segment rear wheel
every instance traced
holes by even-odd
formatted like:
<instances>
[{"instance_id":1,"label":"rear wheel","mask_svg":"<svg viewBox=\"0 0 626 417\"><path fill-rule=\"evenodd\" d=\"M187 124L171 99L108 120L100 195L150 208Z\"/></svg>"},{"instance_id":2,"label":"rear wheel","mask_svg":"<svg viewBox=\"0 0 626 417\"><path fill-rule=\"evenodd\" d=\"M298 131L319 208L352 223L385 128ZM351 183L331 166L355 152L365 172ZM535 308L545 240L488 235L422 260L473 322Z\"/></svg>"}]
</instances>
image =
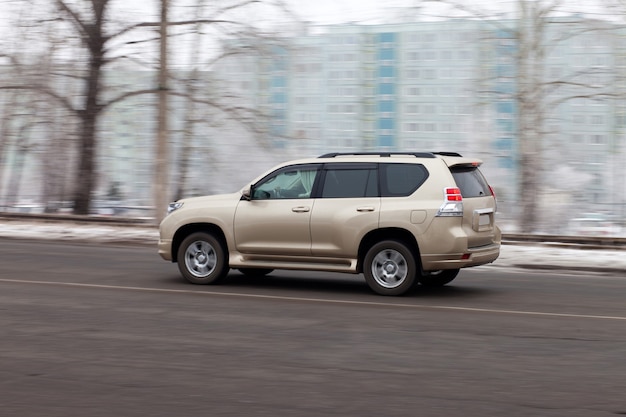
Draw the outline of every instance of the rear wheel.
<instances>
[{"instance_id":1,"label":"rear wheel","mask_svg":"<svg viewBox=\"0 0 626 417\"><path fill-rule=\"evenodd\" d=\"M419 279L419 283L424 287L430 288L434 288L441 287L449 283L454 280L459 273L460 269L452 269L448 270L440 270L436 271L424 272Z\"/></svg>"},{"instance_id":2,"label":"rear wheel","mask_svg":"<svg viewBox=\"0 0 626 417\"><path fill-rule=\"evenodd\" d=\"M394 240L386 240L373 245L368 251L364 259L363 270L366 281L372 290L381 295L400 295L411 289L415 281L417 271L416 266L415 258L412 252L404 243Z\"/></svg>"},{"instance_id":3,"label":"rear wheel","mask_svg":"<svg viewBox=\"0 0 626 417\"><path fill-rule=\"evenodd\" d=\"M242 273L244 275L250 277L259 277L267 275L272 272L273 272L273 269L257 268L239 268L238 271Z\"/></svg>"},{"instance_id":4,"label":"rear wheel","mask_svg":"<svg viewBox=\"0 0 626 417\"><path fill-rule=\"evenodd\" d=\"M220 240L211 234L204 232L198 232L190 235L183 240L178 250L178 266L181 273L185 279L194 284L214 284L227 275L228 271L228 264L226 252Z\"/></svg>"}]
</instances>

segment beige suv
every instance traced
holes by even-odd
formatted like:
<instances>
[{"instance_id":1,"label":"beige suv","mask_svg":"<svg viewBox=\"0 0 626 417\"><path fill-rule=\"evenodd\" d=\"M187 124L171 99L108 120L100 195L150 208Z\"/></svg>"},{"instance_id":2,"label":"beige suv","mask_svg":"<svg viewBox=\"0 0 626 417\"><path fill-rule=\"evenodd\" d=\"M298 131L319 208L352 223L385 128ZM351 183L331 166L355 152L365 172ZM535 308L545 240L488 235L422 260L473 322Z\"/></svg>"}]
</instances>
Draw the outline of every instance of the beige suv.
<instances>
[{"instance_id":1,"label":"beige suv","mask_svg":"<svg viewBox=\"0 0 626 417\"><path fill-rule=\"evenodd\" d=\"M495 223L496 201L494 194L478 168L481 161L454 153L368 153L350 154L334 153L315 158L286 162L260 176L238 193L183 199L169 205L168 214L160 226L159 254L165 260L177 262L181 273L189 282L197 284L213 284L226 276L232 267L247 275L263 276L276 269L328 271L364 274L367 283L374 292L384 295L400 295L416 285L431 287L445 285L454 279L461 268L493 262L499 256L501 233Z\"/></svg>"}]
</instances>

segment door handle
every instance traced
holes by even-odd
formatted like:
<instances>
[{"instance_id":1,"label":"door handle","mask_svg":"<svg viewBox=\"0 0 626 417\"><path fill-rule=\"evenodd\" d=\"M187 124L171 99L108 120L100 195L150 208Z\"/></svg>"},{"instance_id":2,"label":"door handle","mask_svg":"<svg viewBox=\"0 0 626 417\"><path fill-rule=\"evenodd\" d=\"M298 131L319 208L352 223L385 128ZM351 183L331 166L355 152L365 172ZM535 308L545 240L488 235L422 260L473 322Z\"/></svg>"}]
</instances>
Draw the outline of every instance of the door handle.
<instances>
[{"instance_id":1,"label":"door handle","mask_svg":"<svg viewBox=\"0 0 626 417\"><path fill-rule=\"evenodd\" d=\"M374 207L358 207L356 210L359 212L373 212L375 210Z\"/></svg>"},{"instance_id":2,"label":"door handle","mask_svg":"<svg viewBox=\"0 0 626 417\"><path fill-rule=\"evenodd\" d=\"M310 210L310 208L305 206L299 206L297 207L293 207L292 210L293 212L300 213L309 212Z\"/></svg>"}]
</instances>

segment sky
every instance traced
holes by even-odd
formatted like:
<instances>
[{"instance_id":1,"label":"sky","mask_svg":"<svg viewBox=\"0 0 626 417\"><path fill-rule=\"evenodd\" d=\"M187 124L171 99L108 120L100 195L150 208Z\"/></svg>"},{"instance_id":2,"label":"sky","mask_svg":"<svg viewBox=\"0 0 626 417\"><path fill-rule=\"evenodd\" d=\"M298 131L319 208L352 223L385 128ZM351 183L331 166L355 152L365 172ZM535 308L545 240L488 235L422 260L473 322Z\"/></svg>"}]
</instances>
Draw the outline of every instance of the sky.
<instances>
[{"instance_id":1,"label":"sky","mask_svg":"<svg viewBox=\"0 0 626 417\"><path fill-rule=\"evenodd\" d=\"M330 23L340 23L348 21L362 21L366 22L380 19L384 15L391 12L401 7L408 7L416 2L409 0L323 0L316 0L312 1L304 0L291 0L290 3L297 14L301 15L304 19L309 20L315 23L325 24Z\"/></svg>"},{"instance_id":2,"label":"sky","mask_svg":"<svg viewBox=\"0 0 626 417\"><path fill-rule=\"evenodd\" d=\"M351 22L372 23L389 22L390 19L405 16L407 8L416 4L420 0L284 0L301 19L317 24L330 24ZM134 18L139 19L146 16L156 17L160 0L113 0L111 5L124 13L132 14ZM455 0L455 1L483 9L512 11L519 0ZM0 0L0 33L8 29L10 4L25 4L26 0ZM594 11L594 5L606 0L563 0L564 4L573 11L583 10ZM198 0L170 0L172 5L191 4L196 4ZM206 0L207 6L220 4L219 0ZM430 5L428 11L432 14L437 14L437 9ZM77 3L85 0L64 0L70 3ZM233 0L221 0L225 3L233 2ZM39 0L44 2L50 0Z\"/></svg>"},{"instance_id":3,"label":"sky","mask_svg":"<svg viewBox=\"0 0 626 417\"><path fill-rule=\"evenodd\" d=\"M412 15L406 11L418 4L421 0L284 0L299 19L317 25L348 23L371 24L423 20L433 20L433 15L450 16L450 11L444 12L441 7L435 8L432 4L423 10L419 16L415 8ZM110 6L119 22L118 27L124 27L132 23L158 20L160 0L111 0ZM21 9L30 13L30 9L23 7L30 1L39 1L41 5L51 6L50 0L0 0L0 54L16 47L11 35L16 33L13 23L16 14L10 11ZM255 6L255 9L247 8L241 12L242 19L234 18L240 21L251 21L260 23L268 28L278 26L278 30L293 28L293 20L277 14L276 10ZM514 11L519 0L453 0L483 10L509 12ZM583 10L588 12L594 10L594 6L602 1L619 1L617 0L562 0L568 13ZM199 0L169 0L172 7L172 20L177 20L176 12L184 9L186 5L196 5ZM204 0L205 7L217 7L222 4L236 3L238 0ZM187 42L179 38L176 42L179 49L185 49ZM69 3L84 4L85 0L63 0ZM263 0L263 4L278 0ZM187 14L182 20L189 19ZM550 0L544 0L546 4Z\"/></svg>"},{"instance_id":4,"label":"sky","mask_svg":"<svg viewBox=\"0 0 626 417\"><path fill-rule=\"evenodd\" d=\"M289 5L295 13L303 19L318 24L340 23L352 21L370 21L379 19L381 15L384 15L398 8L410 6L415 3L415 0L388 0L384 1L380 0L286 0ZM147 11L152 14L156 13L156 6L160 0L135 0L131 2L123 2L123 7L131 12L140 11ZM181 4L186 2L195 4L197 0L173 0L173 3ZM216 4L213 1L208 3Z\"/></svg>"}]
</instances>

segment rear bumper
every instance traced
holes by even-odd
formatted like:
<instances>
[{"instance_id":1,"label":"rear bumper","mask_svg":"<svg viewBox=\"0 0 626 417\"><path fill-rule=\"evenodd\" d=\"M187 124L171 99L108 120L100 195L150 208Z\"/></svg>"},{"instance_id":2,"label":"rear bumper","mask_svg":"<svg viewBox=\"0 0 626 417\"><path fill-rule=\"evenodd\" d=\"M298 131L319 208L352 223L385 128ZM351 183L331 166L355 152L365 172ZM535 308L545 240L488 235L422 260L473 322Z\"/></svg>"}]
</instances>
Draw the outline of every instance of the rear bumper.
<instances>
[{"instance_id":1,"label":"rear bumper","mask_svg":"<svg viewBox=\"0 0 626 417\"><path fill-rule=\"evenodd\" d=\"M446 269L456 269L487 264L493 262L498 258L500 251L500 243L470 249L466 252L450 254L428 254L421 257L423 271L432 271Z\"/></svg>"}]
</instances>

